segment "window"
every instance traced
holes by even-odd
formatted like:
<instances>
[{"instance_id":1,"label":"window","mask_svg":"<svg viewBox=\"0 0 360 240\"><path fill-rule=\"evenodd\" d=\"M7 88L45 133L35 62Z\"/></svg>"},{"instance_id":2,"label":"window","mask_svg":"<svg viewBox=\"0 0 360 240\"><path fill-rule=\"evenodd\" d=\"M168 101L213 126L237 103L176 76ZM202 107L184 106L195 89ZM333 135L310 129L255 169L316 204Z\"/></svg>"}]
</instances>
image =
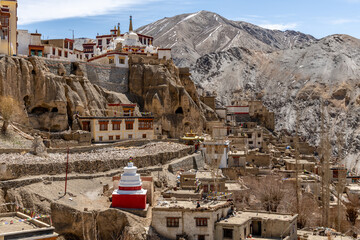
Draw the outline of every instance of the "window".
<instances>
[{"instance_id":1,"label":"window","mask_svg":"<svg viewBox=\"0 0 360 240\"><path fill-rule=\"evenodd\" d=\"M90 122L88 121L83 121L82 124L82 130L86 131L90 131Z\"/></svg>"},{"instance_id":2,"label":"window","mask_svg":"<svg viewBox=\"0 0 360 240\"><path fill-rule=\"evenodd\" d=\"M132 134L129 134L128 137L128 139L132 139Z\"/></svg>"},{"instance_id":3,"label":"window","mask_svg":"<svg viewBox=\"0 0 360 240\"><path fill-rule=\"evenodd\" d=\"M131 121L127 121L125 122L126 124L126 130L132 130L133 128L133 123L135 122Z\"/></svg>"},{"instance_id":4,"label":"window","mask_svg":"<svg viewBox=\"0 0 360 240\"><path fill-rule=\"evenodd\" d=\"M98 41L98 45L100 45L101 47L102 43L102 39L99 39Z\"/></svg>"},{"instance_id":5,"label":"window","mask_svg":"<svg viewBox=\"0 0 360 240\"><path fill-rule=\"evenodd\" d=\"M146 120L142 120L144 119L140 120L139 121L139 130L145 130L152 129L153 127L153 121L152 119Z\"/></svg>"},{"instance_id":6,"label":"window","mask_svg":"<svg viewBox=\"0 0 360 240\"><path fill-rule=\"evenodd\" d=\"M65 58L69 57L68 56L68 52L66 50L65 52Z\"/></svg>"},{"instance_id":7,"label":"window","mask_svg":"<svg viewBox=\"0 0 360 240\"><path fill-rule=\"evenodd\" d=\"M121 121L112 121L112 130L120 130L120 127Z\"/></svg>"},{"instance_id":8,"label":"window","mask_svg":"<svg viewBox=\"0 0 360 240\"><path fill-rule=\"evenodd\" d=\"M69 42L65 41L64 48L68 48L68 43Z\"/></svg>"},{"instance_id":9,"label":"window","mask_svg":"<svg viewBox=\"0 0 360 240\"><path fill-rule=\"evenodd\" d=\"M114 62L114 58L109 58L109 64L113 64Z\"/></svg>"},{"instance_id":10,"label":"window","mask_svg":"<svg viewBox=\"0 0 360 240\"><path fill-rule=\"evenodd\" d=\"M56 51L54 47L52 50L52 54L55 55L56 53Z\"/></svg>"},{"instance_id":11,"label":"window","mask_svg":"<svg viewBox=\"0 0 360 240\"><path fill-rule=\"evenodd\" d=\"M62 50L59 49L58 52L58 56L62 56Z\"/></svg>"},{"instance_id":12,"label":"window","mask_svg":"<svg viewBox=\"0 0 360 240\"><path fill-rule=\"evenodd\" d=\"M143 138L145 139L146 138L146 134L143 134L142 137Z\"/></svg>"},{"instance_id":13,"label":"window","mask_svg":"<svg viewBox=\"0 0 360 240\"><path fill-rule=\"evenodd\" d=\"M232 239L233 237L233 229L228 229L224 228L223 231L223 238L228 238Z\"/></svg>"},{"instance_id":14,"label":"window","mask_svg":"<svg viewBox=\"0 0 360 240\"><path fill-rule=\"evenodd\" d=\"M121 58L119 60L120 65L121 64L125 64L125 59Z\"/></svg>"},{"instance_id":15,"label":"window","mask_svg":"<svg viewBox=\"0 0 360 240\"><path fill-rule=\"evenodd\" d=\"M205 235L198 235L198 236L197 240L205 240Z\"/></svg>"},{"instance_id":16,"label":"window","mask_svg":"<svg viewBox=\"0 0 360 240\"><path fill-rule=\"evenodd\" d=\"M120 140L120 135L116 135L116 140Z\"/></svg>"},{"instance_id":17,"label":"window","mask_svg":"<svg viewBox=\"0 0 360 240\"><path fill-rule=\"evenodd\" d=\"M248 138L252 138L252 134L250 133L248 133Z\"/></svg>"},{"instance_id":18,"label":"window","mask_svg":"<svg viewBox=\"0 0 360 240\"><path fill-rule=\"evenodd\" d=\"M208 192L208 185L204 185L203 188L203 192L206 193Z\"/></svg>"},{"instance_id":19,"label":"window","mask_svg":"<svg viewBox=\"0 0 360 240\"><path fill-rule=\"evenodd\" d=\"M173 217L167 217L166 219L167 223L167 227L179 227L179 218Z\"/></svg>"},{"instance_id":20,"label":"window","mask_svg":"<svg viewBox=\"0 0 360 240\"><path fill-rule=\"evenodd\" d=\"M249 144L253 144L253 141L249 141Z\"/></svg>"},{"instance_id":21,"label":"window","mask_svg":"<svg viewBox=\"0 0 360 240\"><path fill-rule=\"evenodd\" d=\"M113 140L113 136L109 136L109 141L112 141Z\"/></svg>"},{"instance_id":22,"label":"window","mask_svg":"<svg viewBox=\"0 0 360 240\"><path fill-rule=\"evenodd\" d=\"M258 135L258 138L262 137L261 136L260 132Z\"/></svg>"},{"instance_id":23,"label":"window","mask_svg":"<svg viewBox=\"0 0 360 240\"><path fill-rule=\"evenodd\" d=\"M207 218L195 218L196 222L196 226L207 226Z\"/></svg>"},{"instance_id":24,"label":"window","mask_svg":"<svg viewBox=\"0 0 360 240\"><path fill-rule=\"evenodd\" d=\"M234 158L234 166L239 166L239 158Z\"/></svg>"},{"instance_id":25,"label":"window","mask_svg":"<svg viewBox=\"0 0 360 240\"><path fill-rule=\"evenodd\" d=\"M101 136L99 136L99 140L100 142L103 141L103 137Z\"/></svg>"},{"instance_id":26,"label":"window","mask_svg":"<svg viewBox=\"0 0 360 240\"><path fill-rule=\"evenodd\" d=\"M99 127L100 131L107 131L108 129L108 121L99 121Z\"/></svg>"}]
</instances>

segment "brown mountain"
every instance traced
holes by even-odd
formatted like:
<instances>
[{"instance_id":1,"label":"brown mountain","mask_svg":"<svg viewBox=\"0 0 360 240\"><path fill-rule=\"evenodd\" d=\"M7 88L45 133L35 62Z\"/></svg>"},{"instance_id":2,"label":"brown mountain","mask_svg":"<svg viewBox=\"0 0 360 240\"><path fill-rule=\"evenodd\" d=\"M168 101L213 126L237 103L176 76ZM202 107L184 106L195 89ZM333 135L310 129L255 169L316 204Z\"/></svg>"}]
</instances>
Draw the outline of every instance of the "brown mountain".
<instances>
[{"instance_id":1,"label":"brown mountain","mask_svg":"<svg viewBox=\"0 0 360 240\"><path fill-rule=\"evenodd\" d=\"M155 40L154 45L165 47L172 48L172 53L175 63L179 66L187 67L196 62L196 59L208 53L220 51L225 51L233 47L243 47L265 52L270 52L275 50L293 48L291 47L299 46L313 42L315 38L309 35L294 31L282 31L265 29L255 25L246 22L229 20L215 13L204 11L190 14L184 14L162 19L137 29L137 32L153 36Z\"/></svg>"}]
</instances>

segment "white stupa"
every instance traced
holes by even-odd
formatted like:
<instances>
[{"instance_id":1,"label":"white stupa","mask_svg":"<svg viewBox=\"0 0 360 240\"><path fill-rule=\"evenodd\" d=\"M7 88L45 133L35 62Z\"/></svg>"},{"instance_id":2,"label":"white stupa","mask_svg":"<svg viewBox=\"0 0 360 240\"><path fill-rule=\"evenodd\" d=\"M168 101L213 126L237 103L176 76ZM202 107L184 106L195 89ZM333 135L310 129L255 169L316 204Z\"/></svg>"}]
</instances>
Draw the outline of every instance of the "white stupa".
<instances>
[{"instance_id":1,"label":"white stupa","mask_svg":"<svg viewBox=\"0 0 360 240\"><path fill-rule=\"evenodd\" d=\"M145 209L146 207L146 196L147 190L142 189L142 182L139 174L137 174L137 167L134 166L132 162L129 162L127 167L124 168L124 173L120 175L122 176L119 182L118 189L114 190L112 196L112 207L126 208Z\"/></svg>"}]
</instances>

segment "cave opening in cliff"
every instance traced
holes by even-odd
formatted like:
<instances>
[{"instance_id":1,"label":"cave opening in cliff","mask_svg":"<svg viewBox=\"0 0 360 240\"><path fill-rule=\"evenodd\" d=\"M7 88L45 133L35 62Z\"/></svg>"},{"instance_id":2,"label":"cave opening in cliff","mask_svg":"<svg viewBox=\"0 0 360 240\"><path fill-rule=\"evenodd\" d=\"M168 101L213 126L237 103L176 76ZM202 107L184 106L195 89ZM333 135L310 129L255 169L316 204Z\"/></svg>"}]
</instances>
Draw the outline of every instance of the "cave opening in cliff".
<instances>
[{"instance_id":1,"label":"cave opening in cliff","mask_svg":"<svg viewBox=\"0 0 360 240\"><path fill-rule=\"evenodd\" d=\"M23 99L25 108L28 108L30 104L30 100L28 95L26 95Z\"/></svg>"},{"instance_id":2,"label":"cave opening in cliff","mask_svg":"<svg viewBox=\"0 0 360 240\"><path fill-rule=\"evenodd\" d=\"M52 108L51 112L58 112L58 108L57 107L53 107L55 108Z\"/></svg>"},{"instance_id":3,"label":"cave opening in cliff","mask_svg":"<svg viewBox=\"0 0 360 240\"><path fill-rule=\"evenodd\" d=\"M39 115L49 112L49 109L44 107L38 106L40 107L36 107L32 109L31 114Z\"/></svg>"},{"instance_id":4,"label":"cave opening in cliff","mask_svg":"<svg viewBox=\"0 0 360 240\"><path fill-rule=\"evenodd\" d=\"M175 114L183 114L183 110L182 107L181 107L177 108L177 110L175 112Z\"/></svg>"},{"instance_id":5,"label":"cave opening in cliff","mask_svg":"<svg viewBox=\"0 0 360 240\"><path fill-rule=\"evenodd\" d=\"M32 74L35 75L36 73L36 71L34 70L32 70Z\"/></svg>"}]
</instances>

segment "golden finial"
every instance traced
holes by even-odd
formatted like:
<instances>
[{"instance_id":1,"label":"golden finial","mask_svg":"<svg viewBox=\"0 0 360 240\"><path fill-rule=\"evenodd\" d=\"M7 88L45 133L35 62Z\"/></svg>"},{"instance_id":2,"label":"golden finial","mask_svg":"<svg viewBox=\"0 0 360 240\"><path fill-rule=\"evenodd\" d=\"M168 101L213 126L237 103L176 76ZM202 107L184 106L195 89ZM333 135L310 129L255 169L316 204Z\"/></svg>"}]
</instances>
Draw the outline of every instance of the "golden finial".
<instances>
[{"instance_id":1,"label":"golden finial","mask_svg":"<svg viewBox=\"0 0 360 240\"><path fill-rule=\"evenodd\" d=\"M120 23L118 23L117 32L117 36L120 36Z\"/></svg>"}]
</instances>

